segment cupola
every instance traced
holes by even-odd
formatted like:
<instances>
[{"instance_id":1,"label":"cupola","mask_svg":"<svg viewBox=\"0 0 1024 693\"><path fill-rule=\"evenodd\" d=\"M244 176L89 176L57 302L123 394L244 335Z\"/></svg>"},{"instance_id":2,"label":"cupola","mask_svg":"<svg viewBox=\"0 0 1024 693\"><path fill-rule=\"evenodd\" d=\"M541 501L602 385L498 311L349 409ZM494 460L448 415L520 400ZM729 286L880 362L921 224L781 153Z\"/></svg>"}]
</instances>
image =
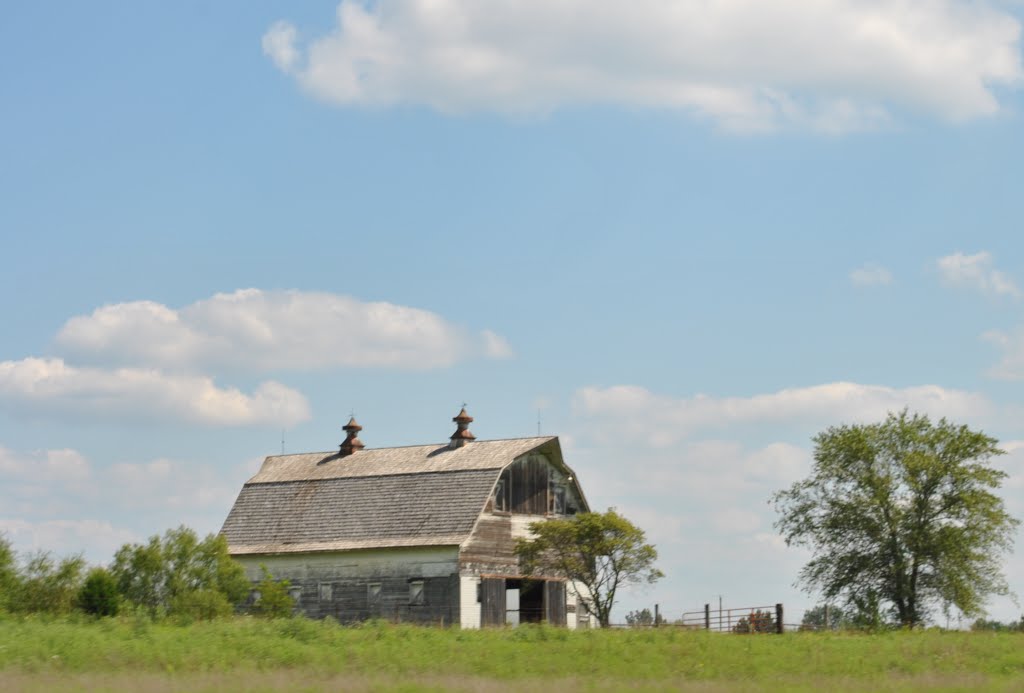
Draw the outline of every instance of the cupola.
<instances>
[{"instance_id":1,"label":"cupola","mask_svg":"<svg viewBox=\"0 0 1024 693\"><path fill-rule=\"evenodd\" d=\"M450 448L454 449L462 447L467 443L475 440L475 435L471 433L468 429L469 424L474 421L473 417L469 416L464 405L458 415L451 420L457 424L457 428L450 438Z\"/></svg>"},{"instance_id":2,"label":"cupola","mask_svg":"<svg viewBox=\"0 0 1024 693\"><path fill-rule=\"evenodd\" d=\"M363 449L364 445L358 437L358 433L362 430L362 426L357 423L353 415L348 423L343 428L347 435L345 440L340 446L340 456L343 457L351 455Z\"/></svg>"}]
</instances>

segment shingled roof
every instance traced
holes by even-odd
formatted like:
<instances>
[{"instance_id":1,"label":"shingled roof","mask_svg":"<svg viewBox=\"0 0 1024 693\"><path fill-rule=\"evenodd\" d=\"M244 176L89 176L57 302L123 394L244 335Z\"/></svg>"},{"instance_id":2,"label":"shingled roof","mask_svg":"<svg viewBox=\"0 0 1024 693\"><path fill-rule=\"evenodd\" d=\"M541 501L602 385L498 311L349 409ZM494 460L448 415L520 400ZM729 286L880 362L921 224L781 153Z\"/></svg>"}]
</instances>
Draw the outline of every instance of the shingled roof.
<instances>
[{"instance_id":1,"label":"shingled roof","mask_svg":"<svg viewBox=\"0 0 1024 693\"><path fill-rule=\"evenodd\" d=\"M362 450L348 456L325 452L267 457L258 473L245 484L220 531L226 536L232 554L262 554L416 546L459 545L468 538L502 470L520 456L535 450L548 454L556 464L564 465L557 437L535 438L471 442L454 449L448 444Z\"/></svg>"}]
</instances>

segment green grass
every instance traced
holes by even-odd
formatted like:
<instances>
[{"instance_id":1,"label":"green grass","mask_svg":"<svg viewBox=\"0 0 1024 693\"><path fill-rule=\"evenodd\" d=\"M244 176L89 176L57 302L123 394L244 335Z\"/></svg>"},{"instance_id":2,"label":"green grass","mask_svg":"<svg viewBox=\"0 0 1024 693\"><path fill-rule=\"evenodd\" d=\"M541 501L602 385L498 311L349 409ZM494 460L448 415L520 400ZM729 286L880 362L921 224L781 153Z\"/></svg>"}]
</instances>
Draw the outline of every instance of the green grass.
<instances>
[{"instance_id":1,"label":"green grass","mask_svg":"<svg viewBox=\"0 0 1024 693\"><path fill-rule=\"evenodd\" d=\"M353 628L301 619L264 621L248 618L180 625L127 618L92 622L68 620L0 619L0 690L314 690L343 688L355 690L551 690L553 680L561 690L660 690L674 688L714 691L735 690L1024 690L1024 635L1011 633L899 632L876 634L805 634L734 636L670 629L575 632L544 627L480 631L461 631L375 623Z\"/></svg>"}]
</instances>

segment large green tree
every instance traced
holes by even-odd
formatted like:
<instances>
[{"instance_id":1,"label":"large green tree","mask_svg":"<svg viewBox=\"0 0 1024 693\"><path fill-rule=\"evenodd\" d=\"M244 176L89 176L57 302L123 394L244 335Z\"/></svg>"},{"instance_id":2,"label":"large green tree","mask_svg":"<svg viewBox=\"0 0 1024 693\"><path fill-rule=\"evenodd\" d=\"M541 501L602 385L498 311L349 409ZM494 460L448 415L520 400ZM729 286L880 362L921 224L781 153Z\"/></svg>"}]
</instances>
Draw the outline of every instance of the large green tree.
<instances>
[{"instance_id":1,"label":"large green tree","mask_svg":"<svg viewBox=\"0 0 1024 693\"><path fill-rule=\"evenodd\" d=\"M610 626L610 615L619 589L627 584L652 583L664 576L654 565L658 555L656 549L646 542L645 533L612 509L604 513L581 513L571 517L533 522L530 526L532 538L517 540L516 551L525 574L560 575L582 587L580 597L589 611L595 615L602 627Z\"/></svg>"},{"instance_id":2,"label":"large green tree","mask_svg":"<svg viewBox=\"0 0 1024 693\"><path fill-rule=\"evenodd\" d=\"M111 571L123 596L131 603L151 611L205 618L224 615L247 596L251 587L240 564L230 557L224 536L210 534L201 540L193 530L183 526L150 538L146 544L126 544L116 553Z\"/></svg>"},{"instance_id":3,"label":"large green tree","mask_svg":"<svg viewBox=\"0 0 1024 693\"><path fill-rule=\"evenodd\" d=\"M878 424L834 426L815 436L814 465L809 477L772 496L779 517L776 524L788 544L812 549L812 558L799 575L808 591L820 591L827 600L841 599L870 622L886 612L900 625L915 626L924 622L935 608L955 608L969 616L982 613L986 596L1008 592L999 561L1011 548L1018 521L1010 516L996 492L1007 475L988 464L1001 451L995 438L943 419L934 424L928 417L903 411Z\"/></svg>"}]
</instances>

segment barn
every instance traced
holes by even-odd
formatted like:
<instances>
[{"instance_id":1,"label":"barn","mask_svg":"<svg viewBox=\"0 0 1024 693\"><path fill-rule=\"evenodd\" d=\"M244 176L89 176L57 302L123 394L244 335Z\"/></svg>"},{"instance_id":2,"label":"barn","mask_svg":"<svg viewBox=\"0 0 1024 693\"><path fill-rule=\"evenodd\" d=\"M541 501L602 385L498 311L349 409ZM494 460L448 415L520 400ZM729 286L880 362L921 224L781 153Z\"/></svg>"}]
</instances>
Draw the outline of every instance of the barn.
<instances>
[{"instance_id":1,"label":"barn","mask_svg":"<svg viewBox=\"0 0 1024 693\"><path fill-rule=\"evenodd\" d=\"M362 428L353 417L345 427L346 438L338 451L269 456L240 492L222 528L232 556L242 564L251 580L259 581L264 565L276 579L288 579L299 610L312 618L331 616L344 623L380 618L406 622L453 625L469 628L540 621L572 628L588 627L595 623L585 607L579 587L556 575L522 576L513 548L516 538L528 536L528 525L535 521L590 511L576 475L565 463L557 436L478 441L468 428L473 419L463 409L453 420L457 427L446 444L367 449L358 437Z\"/></svg>"}]
</instances>

